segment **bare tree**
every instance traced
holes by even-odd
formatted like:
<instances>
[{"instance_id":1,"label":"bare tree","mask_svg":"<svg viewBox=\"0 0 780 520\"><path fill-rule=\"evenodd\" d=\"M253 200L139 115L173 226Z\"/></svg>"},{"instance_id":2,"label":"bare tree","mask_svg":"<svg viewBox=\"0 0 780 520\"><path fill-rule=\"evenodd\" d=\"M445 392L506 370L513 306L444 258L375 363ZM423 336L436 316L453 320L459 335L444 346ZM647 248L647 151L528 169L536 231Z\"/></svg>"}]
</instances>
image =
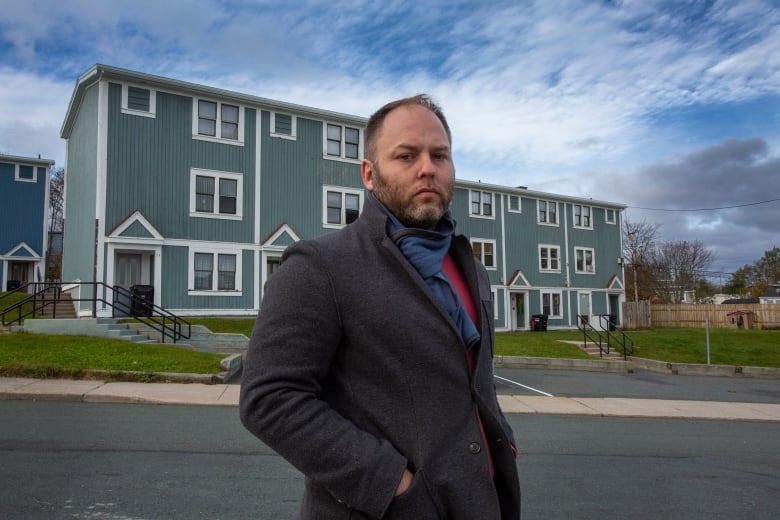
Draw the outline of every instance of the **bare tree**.
<instances>
[{"instance_id":1,"label":"bare tree","mask_svg":"<svg viewBox=\"0 0 780 520\"><path fill-rule=\"evenodd\" d=\"M709 250L700 241L696 240L692 242L684 241L670 241L660 244L653 253L651 263L655 278L655 285L654 296L656 300L665 303L681 303L684 299L685 293L689 291L693 293L702 278L702 272L707 270L714 260L713 253Z\"/></svg>"},{"instance_id":2,"label":"bare tree","mask_svg":"<svg viewBox=\"0 0 780 520\"><path fill-rule=\"evenodd\" d=\"M644 220L638 222L634 222L624 219L623 256L626 261L626 274L631 277L626 281L627 291L627 299L635 301L650 298L651 294L650 290L655 284L651 262L656 247L659 225L650 223Z\"/></svg>"},{"instance_id":3,"label":"bare tree","mask_svg":"<svg viewBox=\"0 0 780 520\"><path fill-rule=\"evenodd\" d=\"M50 175L49 196L49 231L60 232L63 230L64 185L65 172L64 168L60 167L52 170Z\"/></svg>"}]
</instances>

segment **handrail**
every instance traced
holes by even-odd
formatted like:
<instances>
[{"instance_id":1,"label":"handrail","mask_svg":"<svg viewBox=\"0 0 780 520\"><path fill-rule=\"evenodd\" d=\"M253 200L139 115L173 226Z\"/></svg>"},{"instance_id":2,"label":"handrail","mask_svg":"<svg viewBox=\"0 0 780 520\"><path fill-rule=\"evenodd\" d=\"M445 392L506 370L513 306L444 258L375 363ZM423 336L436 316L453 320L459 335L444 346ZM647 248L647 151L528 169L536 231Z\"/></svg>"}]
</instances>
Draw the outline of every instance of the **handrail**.
<instances>
[{"instance_id":1,"label":"handrail","mask_svg":"<svg viewBox=\"0 0 780 520\"><path fill-rule=\"evenodd\" d=\"M608 341L605 349L603 344L604 340L600 332L593 327L589 322L589 317L586 315L577 315L578 321L578 329L583 332L583 343L584 347L587 347L588 338L599 347L599 354L601 358L606 353L608 356L610 352L610 346ZM592 338L592 334L595 334L597 339Z\"/></svg>"},{"instance_id":2,"label":"handrail","mask_svg":"<svg viewBox=\"0 0 780 520\"><path fill-rule=\"evenodd\" d=\"M62 293L77 289L84 285L93 287L93 296L88 298L72 298L73 302L89 301L93 303L93 316L96 316L97 302L102 303L112 309L112 316L118 310L123 314L136 319L161 334L162 344L168 336L175 343L182 338L189 339L191 334L191 324L186 320L153 303L139 298L131 291L123 287L116 287L100 282L36 282L26 284L18 289L20 291L33 284L35 290L31 296L10 306L3 311L1 317L3 326L15 323L21 323L24 318L30 316L34 318L45 308L52 305L52 318L56 319L56 304L60 299ZM110 300L98 297L98 288L103 288L104 292L109 291L112 296ZM17 310L17 318L7 322L7 315ZM32 301L32 311L22 312L23 307ZM53 292L53 298L47 298L47 292ZM63 291L63 286L68 287Z\"/></svg>"},{"instance_id":3,"label":"handrail","mask_svg":"<svg viewBox=\"0 0 780 520\"><path fill-rule=\"evenodd\" d=\"M608 344L610 345L614 336L616 342L620 342L615 347L619 347L623 354L624 360L627 360L628 355L632 355L634 352L634 340L627 334L615 323L611 319L612 316L608 314L599 314L599 326L606 335ZM606 327L603 323L607 323Z\"/></svg>"}]
</instances>

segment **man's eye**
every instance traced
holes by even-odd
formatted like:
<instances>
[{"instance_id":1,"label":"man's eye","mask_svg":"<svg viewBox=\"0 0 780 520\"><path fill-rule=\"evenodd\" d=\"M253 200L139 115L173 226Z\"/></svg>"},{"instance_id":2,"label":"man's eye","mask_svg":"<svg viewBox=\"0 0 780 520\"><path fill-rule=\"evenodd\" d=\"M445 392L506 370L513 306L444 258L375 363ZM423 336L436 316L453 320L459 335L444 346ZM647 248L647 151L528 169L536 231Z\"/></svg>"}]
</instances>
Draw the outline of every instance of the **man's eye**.
<instances>
[{"instance_id":1,"label":"man's eye","mask_svg":"<svg viewBox=\"0 0 780 520\"><path fill-rule=\"evenodd\" d=\"M410 154L402 154L398 157L402 160L406 161L412 159L412 155Z\"/></svg>"}]
</instances>

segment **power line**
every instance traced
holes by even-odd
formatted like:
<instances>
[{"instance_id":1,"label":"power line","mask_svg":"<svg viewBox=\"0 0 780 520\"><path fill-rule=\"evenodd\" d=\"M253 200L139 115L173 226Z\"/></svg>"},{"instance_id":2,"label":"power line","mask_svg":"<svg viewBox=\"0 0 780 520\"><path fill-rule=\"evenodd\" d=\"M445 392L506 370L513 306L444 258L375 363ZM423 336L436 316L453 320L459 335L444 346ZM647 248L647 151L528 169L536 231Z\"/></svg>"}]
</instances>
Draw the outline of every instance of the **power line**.
<instances>
[{"instance_id":1,"label":"power line","mask_svg":"<svg viewBox=\"0 0 780 520\"><path fill-rule=\"evenodd\" d=\"M630 209L637 209L649 211L678 212L690 212L713 211L746 207L770 203L780 201L780 197L775 199L743 204L728 206L709 208L683 209L653 208L634 206L626 206Z\"/></svg>"}]
</instances>

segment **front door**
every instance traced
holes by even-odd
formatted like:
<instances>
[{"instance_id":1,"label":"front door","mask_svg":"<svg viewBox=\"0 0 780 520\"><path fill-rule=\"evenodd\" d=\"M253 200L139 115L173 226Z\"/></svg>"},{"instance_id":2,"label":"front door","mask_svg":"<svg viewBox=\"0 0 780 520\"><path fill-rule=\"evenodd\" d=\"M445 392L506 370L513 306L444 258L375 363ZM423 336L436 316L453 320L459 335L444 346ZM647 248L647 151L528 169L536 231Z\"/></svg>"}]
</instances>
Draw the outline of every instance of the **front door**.
<instances>
[{"instance_id":1,"label":"front door","mask_svg":"<svg viewBox=\"0 0 780 520\"><path fill-rule=\"evenodd\" d=\"M525 313L525 293L517 293L513 295L514 300L515 320L515 330L523 330L526 328Z\"/></svg>"},{"instance_id":2,"label":"front door","mask_svg":"<svg viewBox=\"0 0 780 520\"><path fill-rule=\"evenodd\" d=\"M10 289L23 286L31 280L31 268L33 264L29 262L18 262L13 261L9 262L8 275L8 281L12 281L10 285ZM34 288L30 287L26 289L30 293Z\"/></svg>"},{"instance_id":3,"label":"front door","mask_svg":"<svg viewBox=\"0 0 780 520\"><path fill-rule=\"evenodd\" d=\"M115 286L127 290L115 292L115 301L114 316L126 316L130 314L132 300L130 296L131 286L141 283L141 272L142 254L117 253L115 257Z\"/></svg>"},{"instance_id":4,"label":"front door","mask_svg":"<svg viewBox=\"0 0 780 520\"><path fill-rule=\"evenodd\" d=\"M579 293L579 313L587 323L590 321L591 308L590 303L590 293Z\"/></svg>"}]
</instances>

